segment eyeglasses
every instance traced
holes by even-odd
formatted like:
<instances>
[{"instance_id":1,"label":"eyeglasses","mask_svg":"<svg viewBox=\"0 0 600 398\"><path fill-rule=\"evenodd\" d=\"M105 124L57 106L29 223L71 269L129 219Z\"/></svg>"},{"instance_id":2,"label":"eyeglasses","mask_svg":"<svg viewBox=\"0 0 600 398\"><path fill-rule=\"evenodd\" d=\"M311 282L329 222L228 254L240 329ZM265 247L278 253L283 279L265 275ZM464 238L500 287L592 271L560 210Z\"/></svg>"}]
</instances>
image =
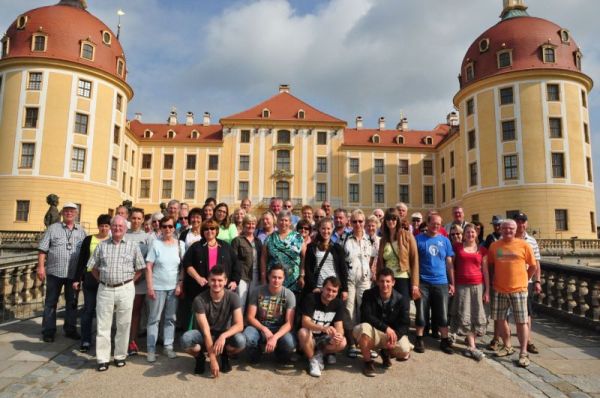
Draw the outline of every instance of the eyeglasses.
<instances>
[{"instance_id":1,"label":"eyeglasses","mask_svg":"<svg viewBox=\"0 0 600 398\"><path fill-rule=\"evenodd\" d=\"M359 223L360 224L364 223L364 220L352 220L351 223L355 224Z\"/></svg>"},{"instance_id":2,"label":"eyeglasses","mask_svg":"<svg viewBox=\"0 0 600 398\"><path fill-rule=\"evenodd\" d=\"M454 233L450 233L450 236L459 236L463 234L461 233L458 232Z\"/></svg>"},{"instance_id":3,"label":"eyeglasses","mask_svg":"<svg viewBox=\"0 0 600 398\"><path fill-rule=\"evenodd\" d=\"M214 231L218 229L215 227L209 227L204 229L203 228L202 232L210 231Z\"/></svg>"},{"instance_id":4,"label":"eyeglasses","mask_svg":"<svg viewBox=\"0 0 600 398\"><path fill-rule=\"evenodd\" d=\"M174 229L175 228L174 225L170 225L171 224L167 225L161 225L161 229L162 228Z\"/></svg>"},{"instance_id":5,"label":"eyeglasses","mask_svg":"<svg viewBox=\"0 0 600 398\"><path fill-rule=\"evenodd\" d=\"M181 217L180 216L179 221L188 220L188 217Z\"/></svg>"},{"instance_id":6,"label":"eyeglasses","mask_svg":"<svg viewBox=\"0 0 600 398\"><path fill-rule=\"evenodd\" d=\"M300 229L302 230L309 231L312 229L309 227L301 227Z\"/></svg>"}]
</instances>

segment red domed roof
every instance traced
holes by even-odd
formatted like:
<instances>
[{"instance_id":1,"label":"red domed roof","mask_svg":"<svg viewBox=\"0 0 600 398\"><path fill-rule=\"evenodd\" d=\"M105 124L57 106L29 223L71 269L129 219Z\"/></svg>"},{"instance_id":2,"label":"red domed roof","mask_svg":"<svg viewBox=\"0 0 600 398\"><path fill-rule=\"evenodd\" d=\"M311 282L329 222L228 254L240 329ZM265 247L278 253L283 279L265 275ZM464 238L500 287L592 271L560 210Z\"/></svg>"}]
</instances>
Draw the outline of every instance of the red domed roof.
<instances>
[{"instance_id":1,"label":"red domed roof","mask_svg":"<svg viewBox=\"0 0 600 398\"><path fill-rule=\"evenodd\" d=\"M56 5L43 7L28 11L20 15L8 29L5 38L9 40L8 45L8 53L3 59L27 57L44 58L69 61L106 72L125 82L126 74L125 56L121 45L115 35L104 23L80 6L61 4L70 2L64 1ZM39 34L47 36L45 51L33 51L32 46L33 36ZM93 61L81 57L82 42L91 43L94 48ZM120 69L118 66L119 60L123 61Z\"/></svg>"},{"instance_id":2,"label":"red domed roof","mask_svg":"<svg viewBox=\"0 0 600 398\"><path fill-rule=\"evenodd\" d=\"M469 48L462 62L460 79L461 89L484 78L511 72L535 69L554 69L580 71L575 61L579 48L567 30L568 41L561 36L564 29L552 22L540 18L528 16L520 16L503 20L486 31L477 38ZM504 68L498 68L497 53L503 50L512 50L512 65ZM543 45L551 45L555 50L555 63L547 63L543 61L542 49ZM474 69L474 76L468 80L467 67L472 62ZM489 40L489 48L485 51L481 51L480 44L487 39Z\"/></svg>"}]
</instances>

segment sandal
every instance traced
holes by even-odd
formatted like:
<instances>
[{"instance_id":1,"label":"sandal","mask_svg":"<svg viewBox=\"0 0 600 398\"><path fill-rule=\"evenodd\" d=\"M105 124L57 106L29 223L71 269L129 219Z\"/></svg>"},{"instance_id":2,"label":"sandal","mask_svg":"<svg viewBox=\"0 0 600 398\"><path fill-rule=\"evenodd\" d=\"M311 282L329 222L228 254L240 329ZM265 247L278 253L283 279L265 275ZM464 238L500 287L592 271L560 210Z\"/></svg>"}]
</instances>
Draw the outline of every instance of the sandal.
<instances>
[{"instance_id":1,"label":"sandal","mask_svg":"<svg viewBox=\"0 0 600 398\"><path fill-rule=\"evenodd\" d=\"M496 357L504 357L512 355L515 351L513 347L511 346L505 346L507 345L503 346L496 352Z\"/></svg>"},{"instance_id":2,"label":"sandal","mask_svg":"<svg viewBox=\"0 0 600 398\"><path fill-rule=\"evenodd\" d=\"M524 368L529 366L530 364L530 362L529 357L527 353L521 353L519 357L518 364L519 366Z\"/></svg>"},{"instance_id":3,"label":"sandal","mask_svg":"<svg viewBox=\"0 0 600 398\"><path fill-rule=\"evenodd\" d=\"M97 367L97 371L102 372L107 371L109 366L109 364L107 363L99 363Z\"/></svg>"}]
</instances>

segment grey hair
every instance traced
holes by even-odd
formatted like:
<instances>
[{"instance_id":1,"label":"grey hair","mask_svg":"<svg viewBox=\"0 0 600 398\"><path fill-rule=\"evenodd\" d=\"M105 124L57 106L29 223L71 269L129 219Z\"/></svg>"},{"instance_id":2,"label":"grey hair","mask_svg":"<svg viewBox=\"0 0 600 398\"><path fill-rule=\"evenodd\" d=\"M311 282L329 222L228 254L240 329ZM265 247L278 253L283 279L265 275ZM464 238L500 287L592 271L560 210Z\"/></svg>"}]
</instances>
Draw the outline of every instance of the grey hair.
<instances>
[{"instance_id":1,"label":"grey hair","mask_svg":"<svg viewBox=\"0 0 600 398\"><path fill-rule=\"evenodd\" d=\"M117 222L118 221L122 221L123 224L126 228L127 226L127 219L119 215L115 215L111 220L111 224L110 222L111 227L115 225Z\"/></svg>"},{"instance_id":2,"label":"grey hair","mask_svg":"<svg viewBox=\"0 0 600 398\"><path fill-rule=\"evenodd\" d=\"M277 218L277 220L280 220L282 218L287 218L291 220L292 216L292 212L288 210L282 210L278 213Z\"/></svg>"}]
</instances>

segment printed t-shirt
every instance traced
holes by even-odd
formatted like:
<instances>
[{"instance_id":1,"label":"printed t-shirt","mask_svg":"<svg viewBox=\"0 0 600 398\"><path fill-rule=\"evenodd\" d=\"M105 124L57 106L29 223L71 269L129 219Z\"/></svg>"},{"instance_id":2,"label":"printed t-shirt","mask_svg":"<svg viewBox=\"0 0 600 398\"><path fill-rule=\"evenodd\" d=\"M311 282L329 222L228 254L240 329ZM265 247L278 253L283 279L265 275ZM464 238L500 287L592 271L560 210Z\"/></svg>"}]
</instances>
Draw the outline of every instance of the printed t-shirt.
<instances>
[{"instance_id":1,"label":"printed t-shirt","mask_svg":"<svg viewBox=\"0 0 600 398\"><path fill-rule=\"evenodd\" d=\"M451 244L447 237L438 234L434 238L424 233L417 236L416 240L419 256L419 263L420 279L425 282L434 285L448 284L446 268L446 257L451 257L455 255Z\"/></svg>"},{"instance_id":2,"label":"printed t-shirt","mask_svg":"<svg viewBox=\"0 0 600 398\"><path fill-rule=\"evenodd\" d=\"M488 253L488 264L493 265L494 272L493 285L496 291L502 293L511 293L527 291L528 281L527 264L534 267L536 266L536 262L533 251L528 243L524 240L516 238L509 242L506 242L502 239L492 243Z\"/></svg>"},{"instance_id":3,"label":"printed t-shirt","mask_svg":"<svg viewBox=\"0 0 600 398\"><path fill-rule=\"evenodd\" d=\"M305 297L302 304L302 315L308 316L316 324L324 327L328 327L335 323L335 322L343 320L343 311L345 307L344 303L338 298L336 298L326 305L321 302L321 293L312 293ZM323 332L317 331L312 331L313 335L319 335Z\"/></svg>"},{"instance_id":4,"label":"printed t-shirt","mask_svg":"<svg viewBox=\"0 0 600 398\"><path fill-rule=\"evenodd\" d=\"M257 306L256 319L271 330L280 328L285 322L285 317L287 309L294 309L296 305L295 297L292 291L282 286L280 293L271 294L267 285L263 285L253 290L249 299L249 305L253 305Z\"/></svg>"}]
</instances>

